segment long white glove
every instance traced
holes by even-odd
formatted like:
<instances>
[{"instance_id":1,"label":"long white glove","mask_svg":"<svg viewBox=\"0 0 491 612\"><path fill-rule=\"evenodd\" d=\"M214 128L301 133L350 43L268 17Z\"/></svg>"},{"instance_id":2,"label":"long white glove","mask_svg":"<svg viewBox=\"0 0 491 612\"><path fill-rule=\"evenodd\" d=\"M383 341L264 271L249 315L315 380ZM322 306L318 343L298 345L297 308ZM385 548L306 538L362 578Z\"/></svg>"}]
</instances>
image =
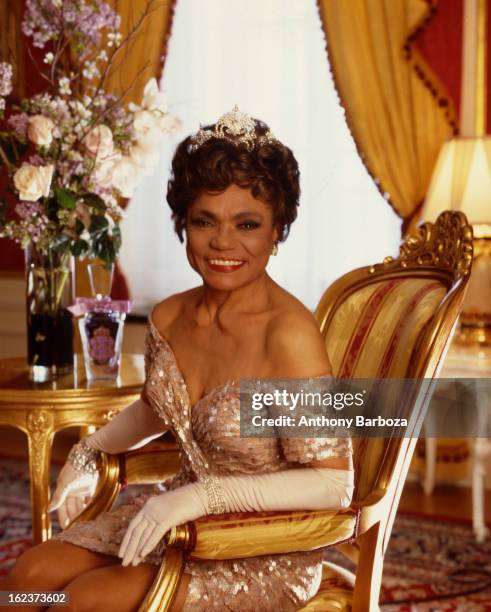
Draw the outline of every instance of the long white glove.
<instances>
[{"instance_id":1,"label":"long white glove","mask_svg":"<svg viewBox=\"0 0 491 612\"><path fill-rule=\"evenodd\" d=\"M67 461L63 466L57 478L57 487L48 508L48 512L58 510L58 516L60 527L63 529L86 507L95 493L99 477L98 473L93 474L87 473L81 473L75 470L73 466Z\"/></svg>"},{"instance_id":2,"label":"long white glove","mask_svg":"<svg viewBox=\"0 0 491 612\"><path fill-rule=\"evenodd\" d=\"M95 450L115 454L139 448L160 435L168 429L162 420L149 405L140 398L120 412L109 422L94 433L84 438L88 446ZM60 526L64 528L88 505L96 490L98 481L98 474L77 471L70 462L66 462L62 468L57 480L57 486L48 509L49 513L57 509Z\"/></svg>"},{"instance_id":3,"label":"long white glove","mask_svg":"<svg viewBox=\"0 0 491 612\"><path fill-rule=\"evenodd\" d=\"M111 454L116 454L140 448L169 429L169 428L150 406L141 398L140 398L117 414L112 420L92 434L85 438L91 448Z\"/></svg>"},{"instance_id":4,"label":"long white glove","mask_svg":"<svg viewBox=\"0 0 491 612\"><path fill-rule=\"evenodd\" d=\"M123 558L122 565L138 565L146 555L150 553L168 530L177 525L211 514L234 512L268 511L275 510L301 510L340 509L348 507L351 502L354 486L354 470L310 468L284 470L268 474L214 477L178 488L150 498L130 523L124 537L118 555Z\"/></svg>"}]
</instances>

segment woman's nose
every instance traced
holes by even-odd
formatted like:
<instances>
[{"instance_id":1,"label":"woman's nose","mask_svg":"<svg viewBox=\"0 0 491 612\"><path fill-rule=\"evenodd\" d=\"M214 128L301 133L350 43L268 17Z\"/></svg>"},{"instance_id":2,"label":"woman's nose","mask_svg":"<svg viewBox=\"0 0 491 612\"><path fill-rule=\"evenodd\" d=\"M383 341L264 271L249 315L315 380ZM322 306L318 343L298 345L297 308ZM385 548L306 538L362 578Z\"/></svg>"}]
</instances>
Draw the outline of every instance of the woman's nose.
<instances>
[{"instance_id":1,"label":"woman's nose","mask_svg":"<svg viewBox=\"0 0 491 612\"><path fill-rule=\"evenodd\" d=\"M223 250L228 249L233 247L234 241L232 231L224 226L222 226L217 228L217 230L211 240L210 245L214 248Z\"/></svg>"}]
</instances>

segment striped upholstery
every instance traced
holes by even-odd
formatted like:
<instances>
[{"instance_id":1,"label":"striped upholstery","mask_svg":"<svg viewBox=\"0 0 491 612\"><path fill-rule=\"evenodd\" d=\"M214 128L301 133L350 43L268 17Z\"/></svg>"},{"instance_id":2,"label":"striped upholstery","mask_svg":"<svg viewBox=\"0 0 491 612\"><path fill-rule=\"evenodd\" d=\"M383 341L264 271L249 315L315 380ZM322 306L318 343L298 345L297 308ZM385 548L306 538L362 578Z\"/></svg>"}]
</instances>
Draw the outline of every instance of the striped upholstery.
<instances>
[{"instance_id":1,"label":"striped upholstery","mask_svg":"<svg viewBox=\"0 0 491 612\"><path fill-rule=\"evenodd\" d=\"M434 280L410 278L406 279L399 278L371 284L350 295L338 308L325 334L326 347L336 375L343 378L367 378L402 377L406 376L411 355L418 337L446 293L446 288L440 283Z\"/></svg>"},{"instance_id":2,"label":"striped upholstery","mask_svg":"<svg viewBox=\"0 0 491 612\"><path fill-rule=\"evenodd\" d=\"M326 347L336 376L344 378L406 378L416 343L446 293L446 287L438 281L413 277L386 280L373 283L349 295L336 310L325 332ZM356 500L362 500L372 491L388 441L382 438L369 438L364 440L354 440L355 454L355 468L363 464L363 470L356 469Z\"/></svg>"},{"instance_id":3,"label":"striped upholstery","mask_svg":"<svg viewBox=\"0 0 491 612\"><path fill-rule=\"evenodd\" d=\"M412 354L419 338L447 291L444 285L432 279L399 278L372 283L350 294L338 307L324 333L326 346L335 374L343 378L403 378L407 376ZM351 610L354 583L343 574L343 569L324 566L321 587L314 597L300 612L343 612ZM355 465L363 464L363 470L357 470L356 499L363 499L369 494L373 487L387 443L386 439L370 438L361 442L355 439Z\"/></svg>"},{"instance_id":4,"label":"striped upholstery","mask_svg":"<svg viewBox=\"0 0 491 612\"><path fill-rule=\"evenodd\" d=\"M268 554L277 554L289 552L307 551L341 542L352 537L356 529L357 515L355 510L347 509L340 511L285 511L245 513L232 513L225 516L207 516L195 521L197 541L190 556L195 559L220 559L243 558Z\"/></svg>"}]
</instances>

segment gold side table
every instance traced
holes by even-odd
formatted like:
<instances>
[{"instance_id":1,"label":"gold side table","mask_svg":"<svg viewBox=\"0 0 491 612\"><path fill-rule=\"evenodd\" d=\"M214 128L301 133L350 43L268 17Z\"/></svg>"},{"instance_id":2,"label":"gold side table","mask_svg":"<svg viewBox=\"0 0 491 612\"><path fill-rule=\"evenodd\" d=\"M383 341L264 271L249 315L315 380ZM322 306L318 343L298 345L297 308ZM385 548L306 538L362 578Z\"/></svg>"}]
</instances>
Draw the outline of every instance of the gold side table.
<instances>
[{"instance_id":1,"label":"gold side table","mask_svg":"<svg viewBox=\"0 0 491 612\"><path fill-rule=\"evenodd\" d=\"M47 508L50 500L49 471L53 438L56 432L72 426L101 426L108 422L115 414L139 397L144 380L144 356L135 354L123 354L120 377L115 381L86 381L82 355L75 355L74 373L48 383L36 383L29 381L25 358L0 359L0 425L12 426L24 432L27 436L30 480L30 489L34 544L51 538L51 523Z\"/></svg>"}]
</instances>

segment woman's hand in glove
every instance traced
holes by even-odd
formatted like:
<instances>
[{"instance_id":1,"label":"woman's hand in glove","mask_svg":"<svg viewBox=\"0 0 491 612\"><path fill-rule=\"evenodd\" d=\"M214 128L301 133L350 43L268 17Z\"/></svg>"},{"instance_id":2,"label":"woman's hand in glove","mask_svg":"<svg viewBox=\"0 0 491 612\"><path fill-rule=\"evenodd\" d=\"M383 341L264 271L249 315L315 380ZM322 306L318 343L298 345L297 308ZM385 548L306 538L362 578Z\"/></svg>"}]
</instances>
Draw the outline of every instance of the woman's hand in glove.
<instances>
[{"instance_id":1,"label":"woman's hand in glove","mask_svg":"<svg viewBox=\"0 0 491 612\"><path fill-rule=\"evenodd\" d=\"M153 550L168 530L175 526L205 515L208 511L205 498L199 485L193 483L168 492L150 497L142 508L129 524L128 528L122 541L118 555L122 558L122 565L126 566L130 564L137 565Z\"/></svg>"},{"instance_id":2,"label":"woman's hand in glove","mask_svg":"<svg viewBox=\"0 0 491 612\"><path fill-rule=\"evenodd\" d=\"M130 523L122 542L118 555L123 558L122 565L136 565L151 552L169 529L176 526L212 513L243 512L308 509L314 510L347 508L351 502L354 488L354 470L333 469L325 467L306 467L268 473L218 477L213 476L149 498L143 507Z\"/></svg>"},{"instance_id":3,"label":"woman's hand in glove","mask_svg":"<svg viewBox=\"0 0 491 612\"><path fill-rule=\"evenodd\" d=\"M82 473L77 470L68 462L63 465L57 480L57 486L48 509L48 513L58 509L58 517L61 529L66 528L71 521L86 507L95 493L97 486L99 475L98 473Z\"/></svg>"}]
</instances>

